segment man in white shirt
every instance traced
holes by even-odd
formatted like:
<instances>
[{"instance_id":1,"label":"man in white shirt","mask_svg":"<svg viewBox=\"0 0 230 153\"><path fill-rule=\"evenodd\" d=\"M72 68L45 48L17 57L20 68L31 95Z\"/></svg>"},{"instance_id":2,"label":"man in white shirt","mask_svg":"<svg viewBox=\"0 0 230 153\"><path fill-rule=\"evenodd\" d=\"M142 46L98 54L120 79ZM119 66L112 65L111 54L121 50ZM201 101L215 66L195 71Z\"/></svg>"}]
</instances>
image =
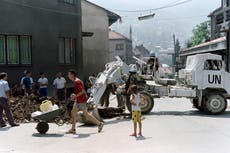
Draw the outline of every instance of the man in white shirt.
<instances>
[{"instance_id":1,"label":"man in white shirt","mask_svg":"<svg viewBox=\"0 0 230 153\"><path fill-rule=\"evenodd\" d=\"M40 97L46 97L48 94L48 90L47 92L48 88L48 79L46 78L44 73L42 71L40 74L41 76L38 81L38 82L40 86L39 91Z\"/></svg>"},{"instance_id":2,"label":"man in white shirt","mask_svg":"<svg viewBox=\"0 0 230 153\"><path fill-rule=\"evenodd\" d=\"M15 123L13 117L11 109L10 111L9 100L10 96L9 92L10 90L7 80L8 76L7 73L3 72L4 73L0 73L0 128L5 127L6 125L4 120L3 119L3 110L5 113L9 123L12 127L17 126L18 126L20 125Z\"/></svg>"},{"instance_id":3,"label":"man in white shirt","mask_svg":"<svg viewBox=\"0 0 230 153\"><path fill-rule=\"evenodd\" d=\"M58 100L62 101L65 100L66 92L66 81L64 77L62 77L62 73L60 71L57 75L56 79L53 81L54 88L55 92L55 96L56 96Z\"/></svg>"}]
</instances>

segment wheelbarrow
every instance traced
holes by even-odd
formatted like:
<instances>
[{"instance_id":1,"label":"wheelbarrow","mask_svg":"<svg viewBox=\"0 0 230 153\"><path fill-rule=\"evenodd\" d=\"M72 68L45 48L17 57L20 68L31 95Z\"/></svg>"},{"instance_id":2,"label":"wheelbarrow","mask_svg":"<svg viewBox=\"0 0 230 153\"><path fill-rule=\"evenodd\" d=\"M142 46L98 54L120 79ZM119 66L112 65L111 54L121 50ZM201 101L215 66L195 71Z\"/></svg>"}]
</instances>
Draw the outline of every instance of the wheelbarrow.
<instances>
[{"instance_id":1,"label":"wheelbarrow","mask_svg":"<svg viewBox=\"0 0 230 153\"><path fill-rule=\"evenodd\" d=\"M41 115L33 117L34 120L38 120L40 122L38 123L36 128L39 133L44 134L49 130L49 124L47 123L53 122L60 126L64 124L64 122L61 117L62 113L62 110L60 109L58 109L47 113L45 113Z\"/></svg>"},{"instance_id":2,"label":"wheelbarrow","mask_svg":"<svg viewBox=\"0 0 230 153\"><path fill-rule=\"evenodd\" d=\"M63 108L60 108L56 110L41 114L41 115L36 116L32 117L34 120L38 121L38 123L36 127L37 131L41 134L45 134L49 129L49 124L47 123L55 123L59 126L61 126L66 123L65 122L64 117L65 119L65 114L69 112L68 111L67 107L68 105L71 101L66 101L65 106L64 104Z\"/></svg>"},{"instance_id":3,"label":"wheelbarrow","mask_svg":"<svg viewBox=\"0 0 230 153\"><path fill-rule=\"evenodd\" d=\"M63 108L52 111L45 113L42 114L37 116L31 117L35 120L38 121L37 128L36 126L37 131L41 134L45 134L49 129L49 124L47 123L55 123L59 126L61 126L66 123L65 117L66 114L70 115L69 113L68 106L71 105L71 101L67 100L64 105ZM99 120L102 121L103 121L98 112L98 110L93 103L87 103L87 107L89 112L95 117ZM77 122L83 123L85 124L92 125L95 124L91 121L87 119L83 116L82 112L79 112L76 114L77 118Z\"/></svg>"}]
</instances>

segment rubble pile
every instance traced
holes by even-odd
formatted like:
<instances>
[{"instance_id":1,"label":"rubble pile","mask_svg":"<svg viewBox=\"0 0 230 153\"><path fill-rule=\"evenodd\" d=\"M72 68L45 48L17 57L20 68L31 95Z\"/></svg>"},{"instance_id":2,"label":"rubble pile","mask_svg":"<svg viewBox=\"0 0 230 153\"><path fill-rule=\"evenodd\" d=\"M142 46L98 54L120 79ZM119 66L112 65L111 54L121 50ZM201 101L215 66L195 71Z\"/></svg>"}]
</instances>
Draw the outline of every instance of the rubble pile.
<instances>
[{"instance_id":1,"label":"rubble pile","mask_svg":"<svg viewBox=\"0 0 230 153\"><path fill-rule=\"evenodd\" d=\"M52 103L56 104L59 102L53 98L50 97L40 98L37 96L31 95L29 96L20 96L13 98L12 99L11 104L10 102L12 112L15 120L18 123L24 123L33 122L33 119L31 118L31 114L36 111L40 110L40 106L42 102L43 101L48 99L48 100L52 101Z\"/></svg>"},{"instance_id":2,"label":"rubble pile","mask_svg":"<svg viewBox=\"0 0 230 153\"><path fill-rule=\"evenodd\" d=\"M72 108L73 102L68 104L66 109L68 110L64 109L64 104L54 98L50 97L38 98L40 97L33 95L29 95L31 96L20 96L12 98L10 105L14 118L17 123L27 123L36 121L31 117L31 114L37 111L41 111L40 109L40 105L41 105L43 101L47 100L51 101L53 105L55 104L59 106L59 107L62 111L61 119L66 123L70 123L70 113ZM105 108L98 108L98 113L96 113L92 110L94 110L94 106L88 105L87 104L89 112L94 116L99 119L101 118L104 119L108 119L120 116L127 116L126 112L125 114L123 108L111 108L113 107ZM80 122L85 123L83 115L82 117L80 117L78 115L78 119L80 119ZM8 118L4 117L5 121L6 120ZM82 118L82 121L81 122L81 118Z\"/></svg>"}]
</instances>

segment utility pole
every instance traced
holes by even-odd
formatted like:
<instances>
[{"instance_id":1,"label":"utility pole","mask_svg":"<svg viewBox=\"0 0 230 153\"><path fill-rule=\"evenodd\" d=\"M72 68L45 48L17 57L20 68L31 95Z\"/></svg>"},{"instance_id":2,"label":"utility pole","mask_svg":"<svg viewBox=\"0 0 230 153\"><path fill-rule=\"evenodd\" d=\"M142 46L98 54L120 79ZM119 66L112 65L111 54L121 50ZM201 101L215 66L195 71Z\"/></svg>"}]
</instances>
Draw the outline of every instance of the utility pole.
<instances>
[{"instance_id":1,"label":"utility pole","mask_svg":"<svg viewBox=\"0 0 230 153\"><path fill-rule=\"evenodd\" d=\"M177 69L176 66L176 58L177 54L176 47L176 41L175 34L173 34L173 38L174 48L174 54L172 54L172 59L173 71L174 75Z\"/></svg>"},{"instance_id":2,"label":"utility pole","mask_svg":"<svg viewBox=\"0 0 230 153\"><path fill-rule=\"evenodd\" d=\"M132 42L132 26L130 24L130 28L129 37L131 38L129 38Z\"/></svg>"},{"instance_id":3,"label":"utility pole","mask_svg":"<svg viewBox=\"0 0 230 153\"><path fill-rule=\"evenodd\" d=\"M132 26L130 25L129 37L131 38L129 38L131 42L131 47L130 45L131 49L131 53L129 53L130 55L129 54L130 62L133 63L134 62L133 58L132 58L134 54L133 53L133 39Z\"/></svg>"}]
</instances>

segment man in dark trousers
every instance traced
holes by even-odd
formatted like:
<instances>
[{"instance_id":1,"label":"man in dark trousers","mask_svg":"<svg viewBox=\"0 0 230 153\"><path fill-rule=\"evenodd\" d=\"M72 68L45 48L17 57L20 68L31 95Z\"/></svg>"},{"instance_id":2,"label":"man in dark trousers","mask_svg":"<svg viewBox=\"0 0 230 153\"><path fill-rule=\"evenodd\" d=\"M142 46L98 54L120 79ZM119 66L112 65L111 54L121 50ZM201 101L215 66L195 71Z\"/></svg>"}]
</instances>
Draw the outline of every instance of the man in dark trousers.
<instances>
[{"instance_id":1,"label":"man in dark trousers","mask_svg":"<svg viewBox=\"0 0 230 153\"><path fill-rule=\"evenodd\" d=\"M10 99L10 90L7 80L8 76L7 73L3 72L4 73L0 73L0 126L1 128L6 126L5 121L3 119L3 110L5 113L9 123L11 126L12 127L18 126L20 125L15 123L13 117L11 109L10 111L9 101L10 103L9 97Z\"/></svg>"},{"instance_id":2,"label":"man in dark trousers","mask_svg":"<svg viewBox=\"0 0 230 153\"><path fill-rule=\"evenodd\" d=\"M68 73L68 76L71 81L73 81L74 85L74 93L71 94L71 100L75 101L73 107L72 112L71 110L72 122L72 128L66 133L69 134L75 134L76 132L75 126L76 124L76 116L78 111L83 111L83 115L88 119L95 123L98 127L98 132L101 132L104 124L88 113L87 108L86 101L87 103L87 96L86 91L85 91L83 82L78 78L77 77L76 73L74 70L70 70Z\"/></svg>"},{"instance_id":3,"label":"man in dark trousers","mask_svg":"<svg viewBox=\"0 0 230 153\"><path fill-rule=\"evenodd\" d=\"M23 85L25 89L25 95L27 96L31 94L32 90L33 80L31 76L31 72L29 70L28 72L27 70L26 75L23 80Z\"/></svg>"},{"instance_id":4,"label":"man in dark trousers","mask_svg":"<svg viewBox=\"0 0 230 153\"><path fill-rule=\"evenodd\" d=\"M100 100L101 106L109 107L110 102L109 101L110 95L111 93L115 94L113 84L108 84L105 90L105 91L102 96Z\"/></svg>"}]
</instances>

